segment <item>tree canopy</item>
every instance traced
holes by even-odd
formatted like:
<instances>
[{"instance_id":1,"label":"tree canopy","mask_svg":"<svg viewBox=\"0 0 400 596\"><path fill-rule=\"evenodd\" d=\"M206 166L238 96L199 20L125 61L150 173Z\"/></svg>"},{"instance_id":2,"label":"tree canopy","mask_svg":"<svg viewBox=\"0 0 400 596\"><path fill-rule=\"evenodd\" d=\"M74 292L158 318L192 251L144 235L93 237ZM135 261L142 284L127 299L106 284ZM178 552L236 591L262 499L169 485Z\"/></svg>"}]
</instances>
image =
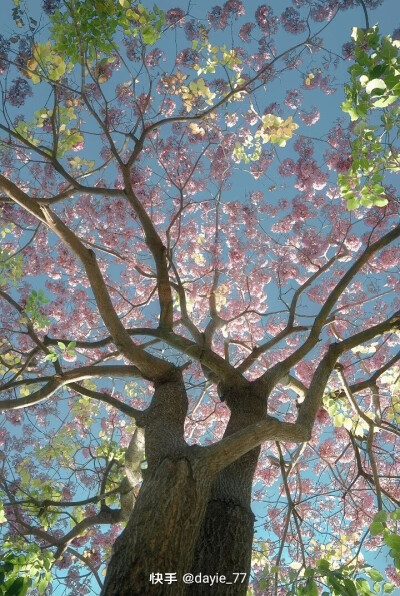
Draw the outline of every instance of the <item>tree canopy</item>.
<instances>
[{"instance_id":1,"label":"tree canopy","mask_svg":"<svg viewBox=\"0 0 400 596\"><path fill-rule=\"evenodd\" d=\"M391 593L400 585L399 485L400 355L399 207L400 33L383 18L392 0L297 0L250 6L239 0L228 0L221 6L122 0L12 0L0 39L1 114L0 119L0 413L0 530L4 539L0 561L0 594L144 594L365 595ZM201 576L201 582L184 584L183 575Z\"/></svg>"}]
</instances>

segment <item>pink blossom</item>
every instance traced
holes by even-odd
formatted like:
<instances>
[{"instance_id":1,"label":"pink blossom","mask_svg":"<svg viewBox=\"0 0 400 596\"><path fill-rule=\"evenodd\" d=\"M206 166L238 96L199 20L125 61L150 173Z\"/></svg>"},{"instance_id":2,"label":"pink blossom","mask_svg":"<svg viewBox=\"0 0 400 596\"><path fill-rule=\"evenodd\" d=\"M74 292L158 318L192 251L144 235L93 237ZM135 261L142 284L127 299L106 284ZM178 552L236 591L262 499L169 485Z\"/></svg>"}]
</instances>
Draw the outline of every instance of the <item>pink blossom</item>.
<instances>
[{"instance_id":1,"label":"pink blossom","mask_svg":"<svg viewBox=\"0 0 400 596\"><path fill-rule=\"evenodd\" d=\"M311 10L310 14L312 19L318 22L326 21L332 19L337 10L336 3L332 2L327 2L323 3L319 3L314 7Z\"/></svg>"},{"instance_id":2,"label":"pink blossom","mask_svg":"<svg viewBox=\"0 0 400 596\"><path fill-rule=\"evenodd\" d=\"M344 174L348 172L352 165L353 161L352 155L349 153L344 153L341 151L336 152L326 152L325 156L327 165L329 169L334 170L340 173Z\"/></svg>"},{"instance_id":3,"label":"pink blossom","mask_svg":"<svg viewBox=\"0 0 400 596\"><path fill-rule=\"evenodd\" d=\"M262 31L264 35L271 35L275 34L278 30L278 25L279 19L273 15L273 11L271 7L266 5L262 5L257 8L255 15L255 18L258 25Z\"/></svg>"},{"instance_id":4,"label":"pink blossom","mask_svg":"<svg viewBox=\"0 0 400 596\"><path fill-rule=\"evenodd\" d=\"M354 50L355 48L355 43L353 42L348 42L342 45L342 53L343 57L347 60L354 60L355 58Z\"/></svg>"},{"instance_id":5,"label":"pink blossom","mask_svg":"<svg viewBox=\"0 0 400 596\"><path fill-rule=\"evenodd\" d=\"M279 173L283 176L290 176L295 174L296 172L296 163L291 159L290 158L286 158L281 164L279 167Z\"/></svg>"},{"instance_id":6,"label":"pink blossom","mask_svg":"<svg viewBox=\"0 0 400 596\"><path fill-rule=\"evenodd\" d=\"M398 587L400 587L400 575L397 571L393 566L390 566L386 567L385 572L389 580L393 583Z\"/></svg>"},{"instance_id":7,"label":"pink blossom","mask_svg":"<svg viewBox=\"0 0 400 596\"><path fill-rule=\"evenodd\" d=\"M238 120L238 115L235 113L231 113L233 114L226 114L225 116L225 120L226 124L228 127L232 127L236 124Z\"/></svg>"},{"instance_id":8,"label":"pink blossom","mask_svg":"<svg viewBox=\"0 0 400 596\"><path fill-rule=\"evenodd\" d=\"M323 408L321 406L318 411L316 417L316 419L320 424L325 425L329 424L330 420L330 416L328 412Z\"/></svg>"},{"instance_id":9,"label":"pink blossom","mask_svg":"<svg viewBox=\"0 0 400 596\"><path fill-rule=\"evenodd\" d=\"M178 54L176 59L176 63L187 68L191 68L199 62L200 56L197 51L190 48L186 48Z\"/></svg>"},{"instance_id":10,"label":"pink blossom","mask_svg":"<svg viewBox=\"0 0 400 596\"><path fill-rule=\"evenodd\" d=\"M210 171L211 177L217 181L222 181L226 179L230 174L230 166L229 155L222 146L219 146L213 157L211 166Z\"/></svg>"},{"instance_id":11,"label":"pink blossom","mask_svg":"<svg viewBox=\"0 0 400 596\"><path fill-rule=\"evenodd\" d=\"M302 110L298 113L301 119L305 124L309 126L314 124L318 121L320 117L320 113L318 109L315 107L313 107L310 112L305 112L307 111Z\"/></svg>"},{"instance_id":12,"label":"pink blossom","mask_svg":"<svg viewBox=\"0 0 400 596\"><path fill-rule=\"evenodd\" d=\"M281 19L283 26L286 31L294 34L298 34L302 32L306 29L306 24L305 20L300 17L300 13L292 7L287 7L281 15Z\"/></svg>"},{"instance_id":13,"label":"pink blossom","mask_svg":"<svg viewBox=\"0 0 400 596\"><path fill-rule=\"evenodd\" d=\"M292 109L297 109L301 104L303 100L303 96L301 92L300 91L295 89L290 89L292 90L287 91L285 100L284 101L285 104Z\"/></svg>"},{"instance_id":14,"label":"pink blossom","mask_svg":"<svg viewBox=\"0 0 400 596\"><path fill-rule=\"evenodd\" d=\"M314 147L313 142L312 140L302 136L300 136L296 141L294 145L294 149L299 153L301 157L305 158L309 158L314 152Z\"/></svg>"},{"instance_id":15,"label":"pink blossom","mask_svg":"<svg viewBox=\"0 0 400 596\"><path fill-rule=\"evenodd\" d=\"M145 58L145 62L147 66L151 68L154 67L158 66L159 61L164 55L162 51L157 48L148 53Z\"/></svg>"},{"instance_id":16,"label":"pink blossom","mask_svg":"<svg viewBox=\"0 0 400 596\"><path fill-rule=\"evenodd\" d=\"M255 23L251 23L249 22L244 24L241 28L239 32L239 36L242 40L243 41L247 43L250 43L251 39L251 33L255 26Z\"/></svg>"},{"instance_id":17,"label":"pink blossom","mask_svg":"<svg viewBox=\"0 0 400 596\"><path fill-rule=\"evenodd\" d=\"M176 104L173 100L169 99L164 99L161 106L160 110L163 115L168 117L169 116L173 115L174 112L176 108Z\"/></svg>"},{"instance_id":18,"label":"pink blossom","mask_svg":"<svg viewBox=\"0 0 400 596\"><path fill-rule=\"evenodd\" d=\"M165 14L166 22L167 26L171 27L172 28L178 26L182 26L184 23L185 17L185 13L182 9L178 8L172 8L174 9L169 9Z\"/></svg>"}]
</instances>

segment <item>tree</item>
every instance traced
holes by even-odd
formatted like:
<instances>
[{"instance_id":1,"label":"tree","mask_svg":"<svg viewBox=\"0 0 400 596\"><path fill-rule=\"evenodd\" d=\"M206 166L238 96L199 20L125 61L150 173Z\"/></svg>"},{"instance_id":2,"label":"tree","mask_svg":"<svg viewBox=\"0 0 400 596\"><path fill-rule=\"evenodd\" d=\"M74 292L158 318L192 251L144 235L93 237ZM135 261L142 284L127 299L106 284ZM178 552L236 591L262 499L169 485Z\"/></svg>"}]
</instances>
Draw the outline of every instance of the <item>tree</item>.
<instances>
[{"instance_id":1,"label":"tree","mask_svg":"<svg viewBox=\"0 0 400 596\"><path fill-rule=\"evenodd\" d=\"M400 568L398 522L399 360L399 204L394 175L398 170L399 43L369 25L369 11L383 3L375 0L316 2L297 0L287 7L262 5L249 16L240 0L229 0L198 18L190 7L161 9L128 0L44 0L45 23L21 1L14 0L15 35L1 37L0 60L2 93L1 152L1 390L5 424L1 428L5 550L0 575L2 593L24 593L32 587L45 592L50 572L73 594L100 591L102 566L108 561L103 596L145 594L245 594L250 580L255 594L317 594L326 585L333 594L372 594L395 589L378 571L363 563L361 550L390 546L395 567ZM344 15L359 27L341 49L325 47L322 35ZM342 109L352 117L333 115L331 96L341 85L344 59L354 60ZM252 486L265 529L257 540L250 578L254 524ZM181 579L186 572L202 579L188 587ZM388 579L399 582L394 568L389 567ZM46 573L37 563L42 552Z\"/></svg>"}]
</instances>

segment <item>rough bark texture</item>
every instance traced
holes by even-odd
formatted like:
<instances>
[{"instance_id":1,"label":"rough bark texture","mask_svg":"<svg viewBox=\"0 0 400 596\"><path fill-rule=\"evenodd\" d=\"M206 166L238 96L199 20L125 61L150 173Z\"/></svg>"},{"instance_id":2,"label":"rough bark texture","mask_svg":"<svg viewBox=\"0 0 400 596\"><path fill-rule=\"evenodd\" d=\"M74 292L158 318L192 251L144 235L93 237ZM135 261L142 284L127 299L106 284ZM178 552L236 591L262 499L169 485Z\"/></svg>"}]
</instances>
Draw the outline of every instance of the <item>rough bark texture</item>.
<instances>
[{"instance_id":1,"label":"rough bark texture","mask_svg":"<svg viewBox=\"0 0 400 596\"><path fill-rule=\"evenodd\" d=\"M190 571L198 532L203 518L212 483L212 477L196 455L196 448L189 448L184 440L184 422L187 410L187 396L181 376L177 371L175 377L156 384L152 402L145 416L146 457L148 466L140 492L133 511L125 529L115 543L102 594L104 596L183 595L187 587L180 581L169 584L152 583L149 576L153 573L176 573L179 581L184 573Z\"/></svg>"},{"instance_id":2,"label":"rough bark texture","mask_svg":"<svg viewBox=\"0 0 400 596\"><path fill-rule=\"evenodd\" d=\"M132 515L125 529L116 542L108 569L102 596L165 596L183 596L186 592L186 587L180 579L191 567L197 536L204 514L211 486L211 480L205 470L185 458L174 460L165 458L154 472L149 474L145 479ZM179 581L169 584L151 584L150 575L157 572L162 574L175 572Z\"/></svg>"},{"instance_id":3,"label":"rough bark texture","mask_svg":"<svg viewBox=\"0 0 400 596\"><path fill-rule=\"evenodd\" d=\"M197 574L201 570L202 574L210 576L225 575L228 583L216 583L211 587L204 583L200 584L193 584L189 594L200 595L245 596L249 579L248 574L250 568L254 525L254 516L249 507L245 508L231 501L226 501L219 499L209 501L196 548L197 551L195 565L192 573ZM247 573L246 577L234 574Z\"/></svg>"},{"instance_id":4,"label":"rough bark texture","mask_svg":"<svg viewBox=\"0 0 400 596\"><path fill-rule=\"evenodd\" d=\"M254 473L256 469L260 448L253 450L223 470L218 476L214 483L197 543L193 572L210 575L223 574L232 584L214 584L212 588L204 584L192 586L191 594L201 595L211 593L216 596L241 596L246 594L249 577L242 583L234 573L248 573L250 568L254 527L254 516L251 510L251 493ZM222 387L222 395L231 411L231 416L224 435L230 435L243 428L264 418L266 407L266 396L261 396L247 388Z\"/></svg>"},{"instance_id":5,"label":"rough bark texture","mask_svg":"<svg viewBox=\"0 0 400 596\"><path fill-rule=\"evenodd\" d=\"M227 467L215 479L200 456L201 449L187 446L183 438L187 401L184 384L178 373L176 378L156 384L152 403L145 416L146 456L148 467L135 507L125 529L116 542L108 569L102 596L114 596L171 595L175 596L211 594L215 596L245 596L249 577L244 578L241 574L250 572L254 517L250 507L253 477L259 454L259 448L253 450ZM231 416L224 436L230 435L264 418L266 398L249 387L223 387L223 397L231 411ZM181 577L188 572L213 577L226 575L226 582L184 584ZM155 573L164 574L175 573L177 582L152 583L150 576Z\"/></svg>"}]
</instances>

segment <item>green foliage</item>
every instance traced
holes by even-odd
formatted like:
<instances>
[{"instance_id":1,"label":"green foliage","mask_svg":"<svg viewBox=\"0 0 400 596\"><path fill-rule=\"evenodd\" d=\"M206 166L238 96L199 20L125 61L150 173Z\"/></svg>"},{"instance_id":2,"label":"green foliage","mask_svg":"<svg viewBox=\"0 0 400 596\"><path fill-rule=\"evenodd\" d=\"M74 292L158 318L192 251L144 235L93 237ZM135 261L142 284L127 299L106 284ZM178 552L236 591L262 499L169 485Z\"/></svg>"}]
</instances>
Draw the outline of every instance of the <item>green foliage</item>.
<instances>
[{"instance_id":1,"label":"green foliage","mask_svg":"<svg viewBox=\"0 0 400 596\"><path fill-rule=\"evenodd\" d=\"M242 161L246 163L258 160L261 154L263 144L269 143L276 144L280 147L284 147L288 141L293 137L295 131L299 126L292 121L292 116L284 120L272 114L267 114L261 117L261 125L253 137L250 133L242 144L237 142L232 153L237 162Z\"/></svg>"},{"instance_id":2,"label":"green foliage","mask_svg":"<svg viewBox=\"0 0 400 596\"><path fill-rule=\"evenodd\" d=\"M45 361L54 362L52 363L57 362L58 358L58 356L55 349L51 347L50 349L49 347L49 352L45 357L44 359Z\"/></svg>"},{"instance_id":3,"label":"green foliage","mask_svg":"<svg viewBox=\"0 0 400 596\"><path fill-rule=\"evenodd\" d=\"M391 396L392 396L392 400L387 413L387 419L395 424L400 424L400 368L395 366L388 370L382 376L382 382L387 386Z\"/></svg>"},{"instance_id":4,"label":"green foliage","mask_svg":"<svg viewBox=\"0 0 400 596\"><path fill-rule=\"evenodd\" d=\"M362 437L365 432L369 430L369 424L359 416L353 412L345 398L339 398L328 392L323 399L324 408L327 410L332 419L334 426L338 428L343 427L348 431L352 431L355 436ZM372 423L374 415L372 411L366 411L365 415L370 418Z\"/></svg>"},{"instance_id":5,"label":"green foliage","mask_svg":"<svg viewBox=\"0 0 400 596\"><path fill-rule=\"evenodd\" d=\"M79 144L83 142L83 137L78 128L69 126L73 120L77 120L77 115L72 107L65 108L57 105L57 111L53 114L53 109L43 108L34 112L35 119L28 121L19 120L15 130L22 138L28 141L33 145L38 146L44 151L50 155L54 152L57 157L62 157L68 151L75 149ZM44 126L46 122L51 122L53 130L57 145L54 147L47 147L41 145L41 141L38 137L38 133L42 133ZM94 162L85 162L89 165ZM81 164L85 165L84 159Z\"/></svg>"},{"instance_id":6,"label":"green foliage","mask_svg":"<svg viewBox=\"0 0 400 596\"><path fill-rule=\"evenodd\" d=\"M391 147L391 137L397 137L400 123L400 106L392 106L400 96L400 42L388 36L381 37L377 26L366 31L354 27L352 35L355 42L355 64L349 68L350 83L345 85L346 98L342 105L342 110L349 115L352 121L359 121L354 128L355 139L352 144L352 165L348 174L338 176L338 181L349 210L355 209L361 206L370 207L374 206L383 207L388 203L384 186L384 175L386 171L395 172L400 171L400 162Z\"/></svg>"},{"instance_id":7,"label":"green foliage","mask_svg":"<svg viewBox=\"0 0 400 596\"><path fill-rule=\"evenodd\" d=\"M397 509L389 514L384 511L379 511L374 517L373 521L370 526L370 532L373 536L382 535L384 545L385 545L390 549L389 554L393 559L394 565L398 572L400 569L400 536L398 533L397 522L400 521L400 509Z\"/></svg>"},{"instance_id":8,"label":"green foliage","mask_svg":"<svg viewBox=\"0 0 400 596\"><path fill-rule=\"evenodd\" d=\"M33 83L39 83L43 76L44 77L52 81L59 81L65 73L66 69L66 64L64 58L54 50L50 42L46 42L45 44L37 43L33 49L33 58L27 62L27 66L26 75L31 78Z\"/></svg>"},{"instance_id":9,"label":"green foliage","mask_svg":"<svg viewBox=\"0 0 400 596\"><path fill-rule=\"evenodd\" d=\"M0 524L2 524L6 522L7 520L5 515L4 506L2 502L0 502Z\"/></svg>"},{"instance_id":10,"label":"green foliage","mask_svg":"<svg viewBox=\"0 0 400 596\"><path fill-rule=\"evenodd\" d=\"M14 255L10 249L6 247L0 247L0 286L3 286L10 282L15 286L23 274L23 259L21 254ZM1 232L8 231L7 227Z\"/></svg>"},{"instance_id":11,"label":"green foliage","mask_svg":"<svg viewBox=\"0 0 400 596\"><path fill-rule=\"evenodd\" d=\"M70 361L75 360L76 356L76 350L75 352L76 342L71 340L67 345L62 341L57 342L58 347L61 351L64 358ZM58 359L58 355L56 350L54 347L50 347L49 352L44 359L51 362L56 362Z\"/></svg>"},{"instance_id":12,"label":"green foliage","mask_svg":"<svg viewBox=\"0 0 400 596\"><path fill-rule=\"evenodd\" d=\"M130 22L132 29L128 28L125 32L128 33L132 32L133 36L136 37L140 35L145 45L153 45L159 38L161 36L162 28L165 23L165 13L155 5L153 7L153 12L147 9L143 4L139 3L133 8L128 8L125 13L126 17ZM122 4L126 7L128 3L127 0L122 0Z\"/></svg>"},{"instance_id":13,"label":"green foliage","mask_svg":"<svg viewBox=\"0 0 400 596\"><path fill-rule=\"evenodd\" d=\"M204 39L200 44L198 40L192 41L192 48L198 52L199 56L199 63L194 65L193 67L199 75L203 73L216 73L216 66L221 66L226 69L233 70L242 64L242 60L237 56L237 52L233 49L230 50L224 45L220 47L216 45L213 46L208 40L206 32L204 30Z\"/></svg>"},{"instance_id":14,"label":"green foliage","mask_svg":"<svg viewBox=\"0 0 400 596\"><path fill-rule=\"evenodd\" d=\"M113 0L92 1L78 0L69 4L66 11L57 10L50 18L51 23L50 34L55 50L61 55L68 56L69 61L73 64L80 64L83 56L87 55L90 61L96 59L97 52L108 54L116 50L116 44L111 40L123 15L122 6Z\"/></svg>"},{"instance_id":15,"label":"green foliage","mask_svg":"<svg viewBox=\"0 0 400 596\"><path fill-rule=\"evenodd\" d=\"M85 57L90 67L97 61L101 54L108 56L119 49L113 38L119 28L127 35L141 36L144 45L152 45L160 38L165 20L164 12L154 5L153 12L140 3L136 4L127 0L76 0L67 4L67 10L57 10L54 15L50 17L51 25L50 32L55 51L61 56L67 57L71 65L80 64Z\"/></svg>"},{"instance_id":16,"label":"green foliage","mask_svg":"<svg viewBox=\"0 0 400 596\"><path fill-rule=\"evenodd\" d=\"M52 578L51 573L51 568L53 560L52 552L42 551L39 546L33 544L27 545L23 550L15 550L14 545L8 541L4 543L5 552L1 553L0 558L0 595L5 596L25 596L30 589L36 589L40 595L44 594L46 589Z\"/></svg>"},{"instance_id":17,"label":"green foliage","mask_svg":"<svg viewBox=\"0 0 400 596\"><path fill-rule=\"evenodd\" d=\"M387 580L381 572L370 565L364 564L359 560L357 554L352 553L348 546L349 541L354 540L355 535L351 536L342 535L341 538L343 542L343 548L331 548L330 543L320 546L324 552L324 556L316 561L315 566L304 567L303 563L295 561L289 564L289 569L270 565L268 559L268 547L261 541L256 541L255 546L257 550L252 562L256 565L264 568L263 577L258 579L258 588L267 592L276 582L287 587L286 596L363 596L375 596L394 593L395 585ZM400 508L391 512L379 511L375 516L370 527L371 534L375 536L379 534L383 535L382 548L388 547L397 569L400 563L400 537L397 533L397 524L400 520Z\"/></svg>"},{"instance_id":18,"label":"green foliage","mask_svg":"<svg viewBox=\"0 0 400 596\"><path fill-rule=\"evenodd\" d=\"M36 330L41 330L49 325L49 321L48 317L44 316L41 311L41 307L45 304L49 302L49 300L44 294L42 290L37 291L33 290L29 295L26 302L25 311L31 321L33 325Z\"/></svg>"},{"instance_id":19,"label":"green foliage","mask_svg":"<svg viewBox=\"0 0 400 596\"><path fill-rule=\"evenodd\" d=\"M15 286L23 274L23 258L21 253L15 254L8 246L0 247L0 286L3 286L10 282ZM9 224L0 230L0 236L2 241L4 241L8 235L13 233L14 224Z\"/></svg>"},{"instance_id":20,"label":"green foliage","mask_svg":"<svg viewBox=\"0 0 400 596\"><path fill-rule=\"evenodd\" d=\"M365 566L357 569L352 565L348 565L338 568L326 559L321 559L317 561L315 568L307 567L302 573L302 577L294 581L291 589L287 592L287 596L319 596L318 584L328 588L329 592L323 591L321 596L372 596L392 593L396 587L391 582L387 582L379 571L369 566Z\"/></svg>"},{"instance_id":21,"label":"green foliage","mask_svg":"<svg viewBox=\"0 0 400 596\"><path fill-rule=\"evenodd\" d=\"M213 100L217 94L211 92L207 84L203 78L198 79L190 82L188 86L183 86L181 89L181 93L182 99L187 111L190 112L199 98L203 99L207 105L213 105Z\"/></svg>"}]
</instances>

